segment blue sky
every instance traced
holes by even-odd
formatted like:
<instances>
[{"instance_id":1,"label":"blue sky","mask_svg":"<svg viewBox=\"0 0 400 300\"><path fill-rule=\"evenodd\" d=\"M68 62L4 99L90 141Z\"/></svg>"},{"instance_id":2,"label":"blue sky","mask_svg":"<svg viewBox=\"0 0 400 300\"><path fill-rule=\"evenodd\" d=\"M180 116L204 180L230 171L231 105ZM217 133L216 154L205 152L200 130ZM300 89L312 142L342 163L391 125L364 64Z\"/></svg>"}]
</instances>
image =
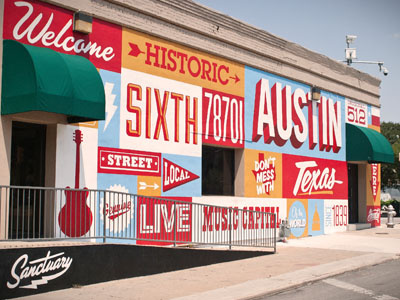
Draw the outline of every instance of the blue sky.
<instances>
[{"instance_id":1,"label":"blue sky","mask_svg":"<svg viewBox=\"0 0 400 300\"><path fill-rule=\"evenodd\" d=\"M291 0L272 1L268 0L194 0L196 2L262 29L285 39L299 44L304 47L338 60L344 60L344 50L346 46L345 36L349 34L359 36L351 47L356 47L358 60L377 61L384 61L384 65L389 71L389 76L384 76L377 65L352 64L352 66L382 80L381 87L381 121L390 121L400 123L400 0L303 0L299 1Z\"/></svg>"}]
</instances>

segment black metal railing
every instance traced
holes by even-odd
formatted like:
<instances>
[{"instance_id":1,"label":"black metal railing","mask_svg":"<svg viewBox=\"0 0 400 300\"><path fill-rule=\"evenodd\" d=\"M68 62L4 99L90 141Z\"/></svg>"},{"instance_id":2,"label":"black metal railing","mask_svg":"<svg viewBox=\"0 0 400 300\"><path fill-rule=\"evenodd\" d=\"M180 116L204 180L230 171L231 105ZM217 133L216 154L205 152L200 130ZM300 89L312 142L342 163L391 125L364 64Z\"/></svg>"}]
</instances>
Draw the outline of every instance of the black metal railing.
<instances>
[{"instance_id":1,"label":"black metal railing","mask_svg":"<svg viewBox=\"0 0 400 300\"><path fill-rule=\"evenodd\" d=\"M0 236L2 241L9 240L45 240L68 239L83 239L95 242L129 242L150 245L212 245L262 247L276 249L276 231L278 226L275 214L232 207L224 207L194 203L187 201L181 201L136 195L127 193L105 190L6 186L0 186L1 219Z\"/></svg>"}]
</instances>

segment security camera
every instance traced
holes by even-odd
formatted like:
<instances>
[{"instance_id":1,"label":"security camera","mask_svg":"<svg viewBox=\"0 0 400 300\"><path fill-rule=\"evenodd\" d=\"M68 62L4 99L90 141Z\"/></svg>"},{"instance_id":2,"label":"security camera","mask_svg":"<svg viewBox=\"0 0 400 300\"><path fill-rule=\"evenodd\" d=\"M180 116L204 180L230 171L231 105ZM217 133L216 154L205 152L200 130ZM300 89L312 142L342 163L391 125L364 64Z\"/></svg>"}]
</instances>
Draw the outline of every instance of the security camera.
<instances>
[{"instance_id":1,"label":"security camera","mask_svg":"<svg viewBox=\"0 0 400 300\"><path fill-rule=\"evenodd\" d=\"M385 76L387 76L389 72L387 68L383 67L382 66L382 71Z\"/></svg>"}]
</instances>

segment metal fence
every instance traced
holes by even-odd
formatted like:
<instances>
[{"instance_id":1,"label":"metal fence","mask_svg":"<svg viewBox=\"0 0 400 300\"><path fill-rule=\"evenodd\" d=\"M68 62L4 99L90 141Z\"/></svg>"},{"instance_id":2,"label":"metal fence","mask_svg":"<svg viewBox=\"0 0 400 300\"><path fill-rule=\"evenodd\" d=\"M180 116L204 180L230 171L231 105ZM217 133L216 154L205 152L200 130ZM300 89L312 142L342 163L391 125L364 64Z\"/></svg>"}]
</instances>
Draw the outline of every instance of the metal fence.
<instances>
[{"instance_id":1,"label":"metal fence","mask_svg":"<svg viewBox=\"0 0 400 300\"><path fill-rule=\"evenodd\" d=\"M124 242L148 245L217 245L234 246L263 247L276 249L276 231L278 227L275 213L255 211L233 207L222 207L175 200L143 196L114 191L105 190L4 186L0 186L0 215L3 219L0 223L0 240L45 240L68 239L83 239L95 242Z\"/></svg>"}]
</instances>

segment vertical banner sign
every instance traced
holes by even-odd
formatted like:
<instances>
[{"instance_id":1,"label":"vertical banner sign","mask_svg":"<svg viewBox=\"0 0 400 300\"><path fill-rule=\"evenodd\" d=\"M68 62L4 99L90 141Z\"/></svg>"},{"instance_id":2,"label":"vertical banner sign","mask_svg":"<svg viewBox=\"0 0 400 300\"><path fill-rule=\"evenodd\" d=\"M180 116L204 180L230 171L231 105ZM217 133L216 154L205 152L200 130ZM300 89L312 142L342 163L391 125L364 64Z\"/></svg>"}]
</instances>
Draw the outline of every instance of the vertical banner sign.
<instances>
[{"instance_id":1,"label":"vertical banner sign","mask_svg":"<svg viewBox=\"0 0 400 300\"><path fill-rule=\"evenodd\" d=\"M380 173L379 166L381 165L374 163L372 164L370 164L371 172L371 178L370 183L373 200L374 204L377 200L377 197L379 185L380 184L378 176L379 171Z\"/></svg>"},{"instance_id":2,"label":"vertical banner sign","mask_svg":"<svg viewBox=\"0 0 400 300\"><path fill-rule=\"evenodd\" d=\"M366 180L367 190L367 220L371 225L373 227L380 226L381 222L380 205L380 164L373 163L367 166L367 176Z\"/></svg>"}]
</instances>

